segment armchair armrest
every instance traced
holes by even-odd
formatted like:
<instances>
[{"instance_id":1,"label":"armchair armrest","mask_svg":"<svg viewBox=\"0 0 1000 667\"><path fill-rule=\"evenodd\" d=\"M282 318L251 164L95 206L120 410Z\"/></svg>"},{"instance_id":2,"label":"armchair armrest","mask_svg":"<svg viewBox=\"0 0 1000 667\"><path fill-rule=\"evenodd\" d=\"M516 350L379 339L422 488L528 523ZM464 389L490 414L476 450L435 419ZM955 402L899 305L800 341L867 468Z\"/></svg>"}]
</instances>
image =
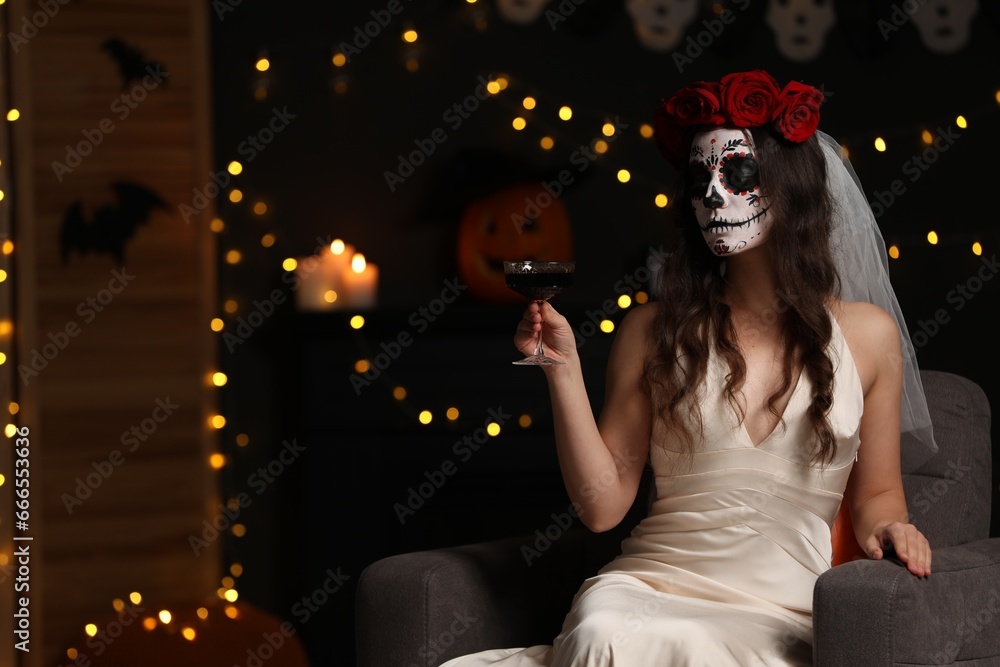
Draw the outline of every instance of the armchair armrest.
<instances>
[{"instance_id":1,"label":"armchair armrest","mask_svg":"<svg viewBox=\"0 0 1000 667\"><path fill-rule=\"evenodd\" d=\"M357 667L435 667L449 658L494 648L510 648L550 643L559 632L573 596L587 575L587 529L573 528L550 542L536 534L470 545L396 555L377 561L364 570L359 580L356 602Z\"/></svg>"},{"instance_id":2,"label":"armchair armrest","mask_svg":"<svg viewBox=\"0 0 1000 667\"><path fill-rule=\"evenodd\" d=\"M977 659L994 660L1000 653L1000 537L933 550L931 577L918 580L895 558L853 561L830 569L819 577L814 592L814 663L816 667L888 666L949 664L966 661L970 664L982 664Z\"/></svg>"}]
</instances>

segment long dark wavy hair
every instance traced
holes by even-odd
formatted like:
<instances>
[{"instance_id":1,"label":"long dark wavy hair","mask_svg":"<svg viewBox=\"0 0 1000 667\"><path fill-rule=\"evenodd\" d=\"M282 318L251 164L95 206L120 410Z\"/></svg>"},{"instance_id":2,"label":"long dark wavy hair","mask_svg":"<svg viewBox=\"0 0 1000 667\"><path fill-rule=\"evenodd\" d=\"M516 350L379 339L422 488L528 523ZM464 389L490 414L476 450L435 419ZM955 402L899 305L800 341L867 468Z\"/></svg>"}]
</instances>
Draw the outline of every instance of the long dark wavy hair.
<instances>
[{"instance_id":1,"label":"long dark wavy hair","mask_svg":"<svg viewBox=\"0 0 1000 667\"><path fill-rule=\"evenodd\" d=\"M818 441L810 461L828 463L836 456L836 441L826 415L832 405L834 369L826 350L833 333L826 307L831 297L839 295L840 284L829 246L833 205L827 185L825 157L815 135L795 145L775 136L768 127L749 128L759 165L762 191L769 199L772 222L767 243L771 245L779 288L795 298L788 298L781 332L784 345L782 384L768 397L768 409L777 418L781 417L774 404L791 386L797 352L813 388L808 416ZM723 261L709 250L695 217L684 175L677 194L680 209L676 218L681 234L679 246L665 263L659 287L663 305L654 323L655 353L645 366L642 386L653 402L655 419L662 420L667 433L678 436L687 459L693 458L694 435L685 424L685 413L701 434L703 426L696 399L698 387L705 381L710 344L725 359L731 372L726 376L725 395L742 422L746 414L735 395L743 386L746 376L746 364L738 345L730 308L723 300L725 284L720 270Z\"/></svg>"}]
</instances>

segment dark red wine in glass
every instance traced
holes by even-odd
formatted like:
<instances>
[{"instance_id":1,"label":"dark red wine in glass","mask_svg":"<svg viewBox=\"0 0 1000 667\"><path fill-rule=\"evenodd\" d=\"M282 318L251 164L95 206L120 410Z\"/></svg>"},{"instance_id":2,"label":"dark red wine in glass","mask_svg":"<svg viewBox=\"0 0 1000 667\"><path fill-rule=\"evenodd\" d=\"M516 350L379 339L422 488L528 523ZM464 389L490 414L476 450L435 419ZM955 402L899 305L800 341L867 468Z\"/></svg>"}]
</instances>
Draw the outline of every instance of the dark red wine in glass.
<instances>
[{"instance_id":1,"label":"dark red wine in glass","mask_svg":"<svg viewBox=\"0 0 1000 667\"><path fill-rule=\"evenodd\" d=\"M542 302L547 301L572 285L575 268L575 262L504 261L506 286L527 297L541 306ZM535 354L513 362L516 365L557 365L565 363L545 356L542 338L541 329L536 336Z\"/></svg>"}]
</instances>

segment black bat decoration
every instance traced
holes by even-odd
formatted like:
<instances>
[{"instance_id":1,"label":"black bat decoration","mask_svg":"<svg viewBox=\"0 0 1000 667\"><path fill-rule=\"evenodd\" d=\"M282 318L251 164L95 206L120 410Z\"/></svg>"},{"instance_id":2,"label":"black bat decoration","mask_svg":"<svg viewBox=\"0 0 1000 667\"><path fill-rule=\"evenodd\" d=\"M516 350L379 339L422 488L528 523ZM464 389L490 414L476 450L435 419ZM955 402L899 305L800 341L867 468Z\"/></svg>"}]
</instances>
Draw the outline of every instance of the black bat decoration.
<instances>
[{"instance_id":1,"label":"black bat decoration","mask_svg":"<svg viewBox=\"0 0 1000 667\"><path fill-rule=\"evenodd\" d=\"M112 254L120 264L124 264L124 244L133 237L138 226L147 222L151 212L156 208L168 210L168 205L159 195L147 188L131 182L114 182L112 186L119 203L106 205L96 210L91 219L85 218L82 202L78 200L71 205L63 218L60 231L60 244L63 264L67 263L71 250L78 250L82 256L90 251Z\"/></svg>"},{"instance_id":2,"label":"black bat decoration","mask_svg":"<svg viewBox=\"0 0 1000 667\"><path fill-rule=\"evenodd\" d=\"M125 43L120 38L112 37L102 43L101 48L109 53L118 65L122 81L122 89L126 90L133 81L142 80L144 76L163 70L162 64L156 61L146 60L145 54L138 49Z\"/></svg>"}]
</instances>

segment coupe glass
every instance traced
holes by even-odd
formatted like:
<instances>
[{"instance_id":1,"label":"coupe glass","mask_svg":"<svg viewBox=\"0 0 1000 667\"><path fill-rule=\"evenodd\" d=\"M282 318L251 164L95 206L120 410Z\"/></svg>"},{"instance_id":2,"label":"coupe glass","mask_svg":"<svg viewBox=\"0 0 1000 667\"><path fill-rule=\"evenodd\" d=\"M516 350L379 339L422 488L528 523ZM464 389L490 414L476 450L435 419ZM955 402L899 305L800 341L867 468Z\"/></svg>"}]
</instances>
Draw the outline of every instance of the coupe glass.
<instances>
[{"instance_id":1,"label":"coupe glass","mask_svg":"<svg viewBox=\"0 0 1000 667\"><path fill-rule=\"evenodd\" d=\"M527 260L523 261L505 261L504 266L506 285L540 305L572 284L575 268L575 262L539 262ZM536 337L534 355L512 362L516 365L557 365L565 363L545 355L541 329Z\"/></svg>"}]
</instances>

